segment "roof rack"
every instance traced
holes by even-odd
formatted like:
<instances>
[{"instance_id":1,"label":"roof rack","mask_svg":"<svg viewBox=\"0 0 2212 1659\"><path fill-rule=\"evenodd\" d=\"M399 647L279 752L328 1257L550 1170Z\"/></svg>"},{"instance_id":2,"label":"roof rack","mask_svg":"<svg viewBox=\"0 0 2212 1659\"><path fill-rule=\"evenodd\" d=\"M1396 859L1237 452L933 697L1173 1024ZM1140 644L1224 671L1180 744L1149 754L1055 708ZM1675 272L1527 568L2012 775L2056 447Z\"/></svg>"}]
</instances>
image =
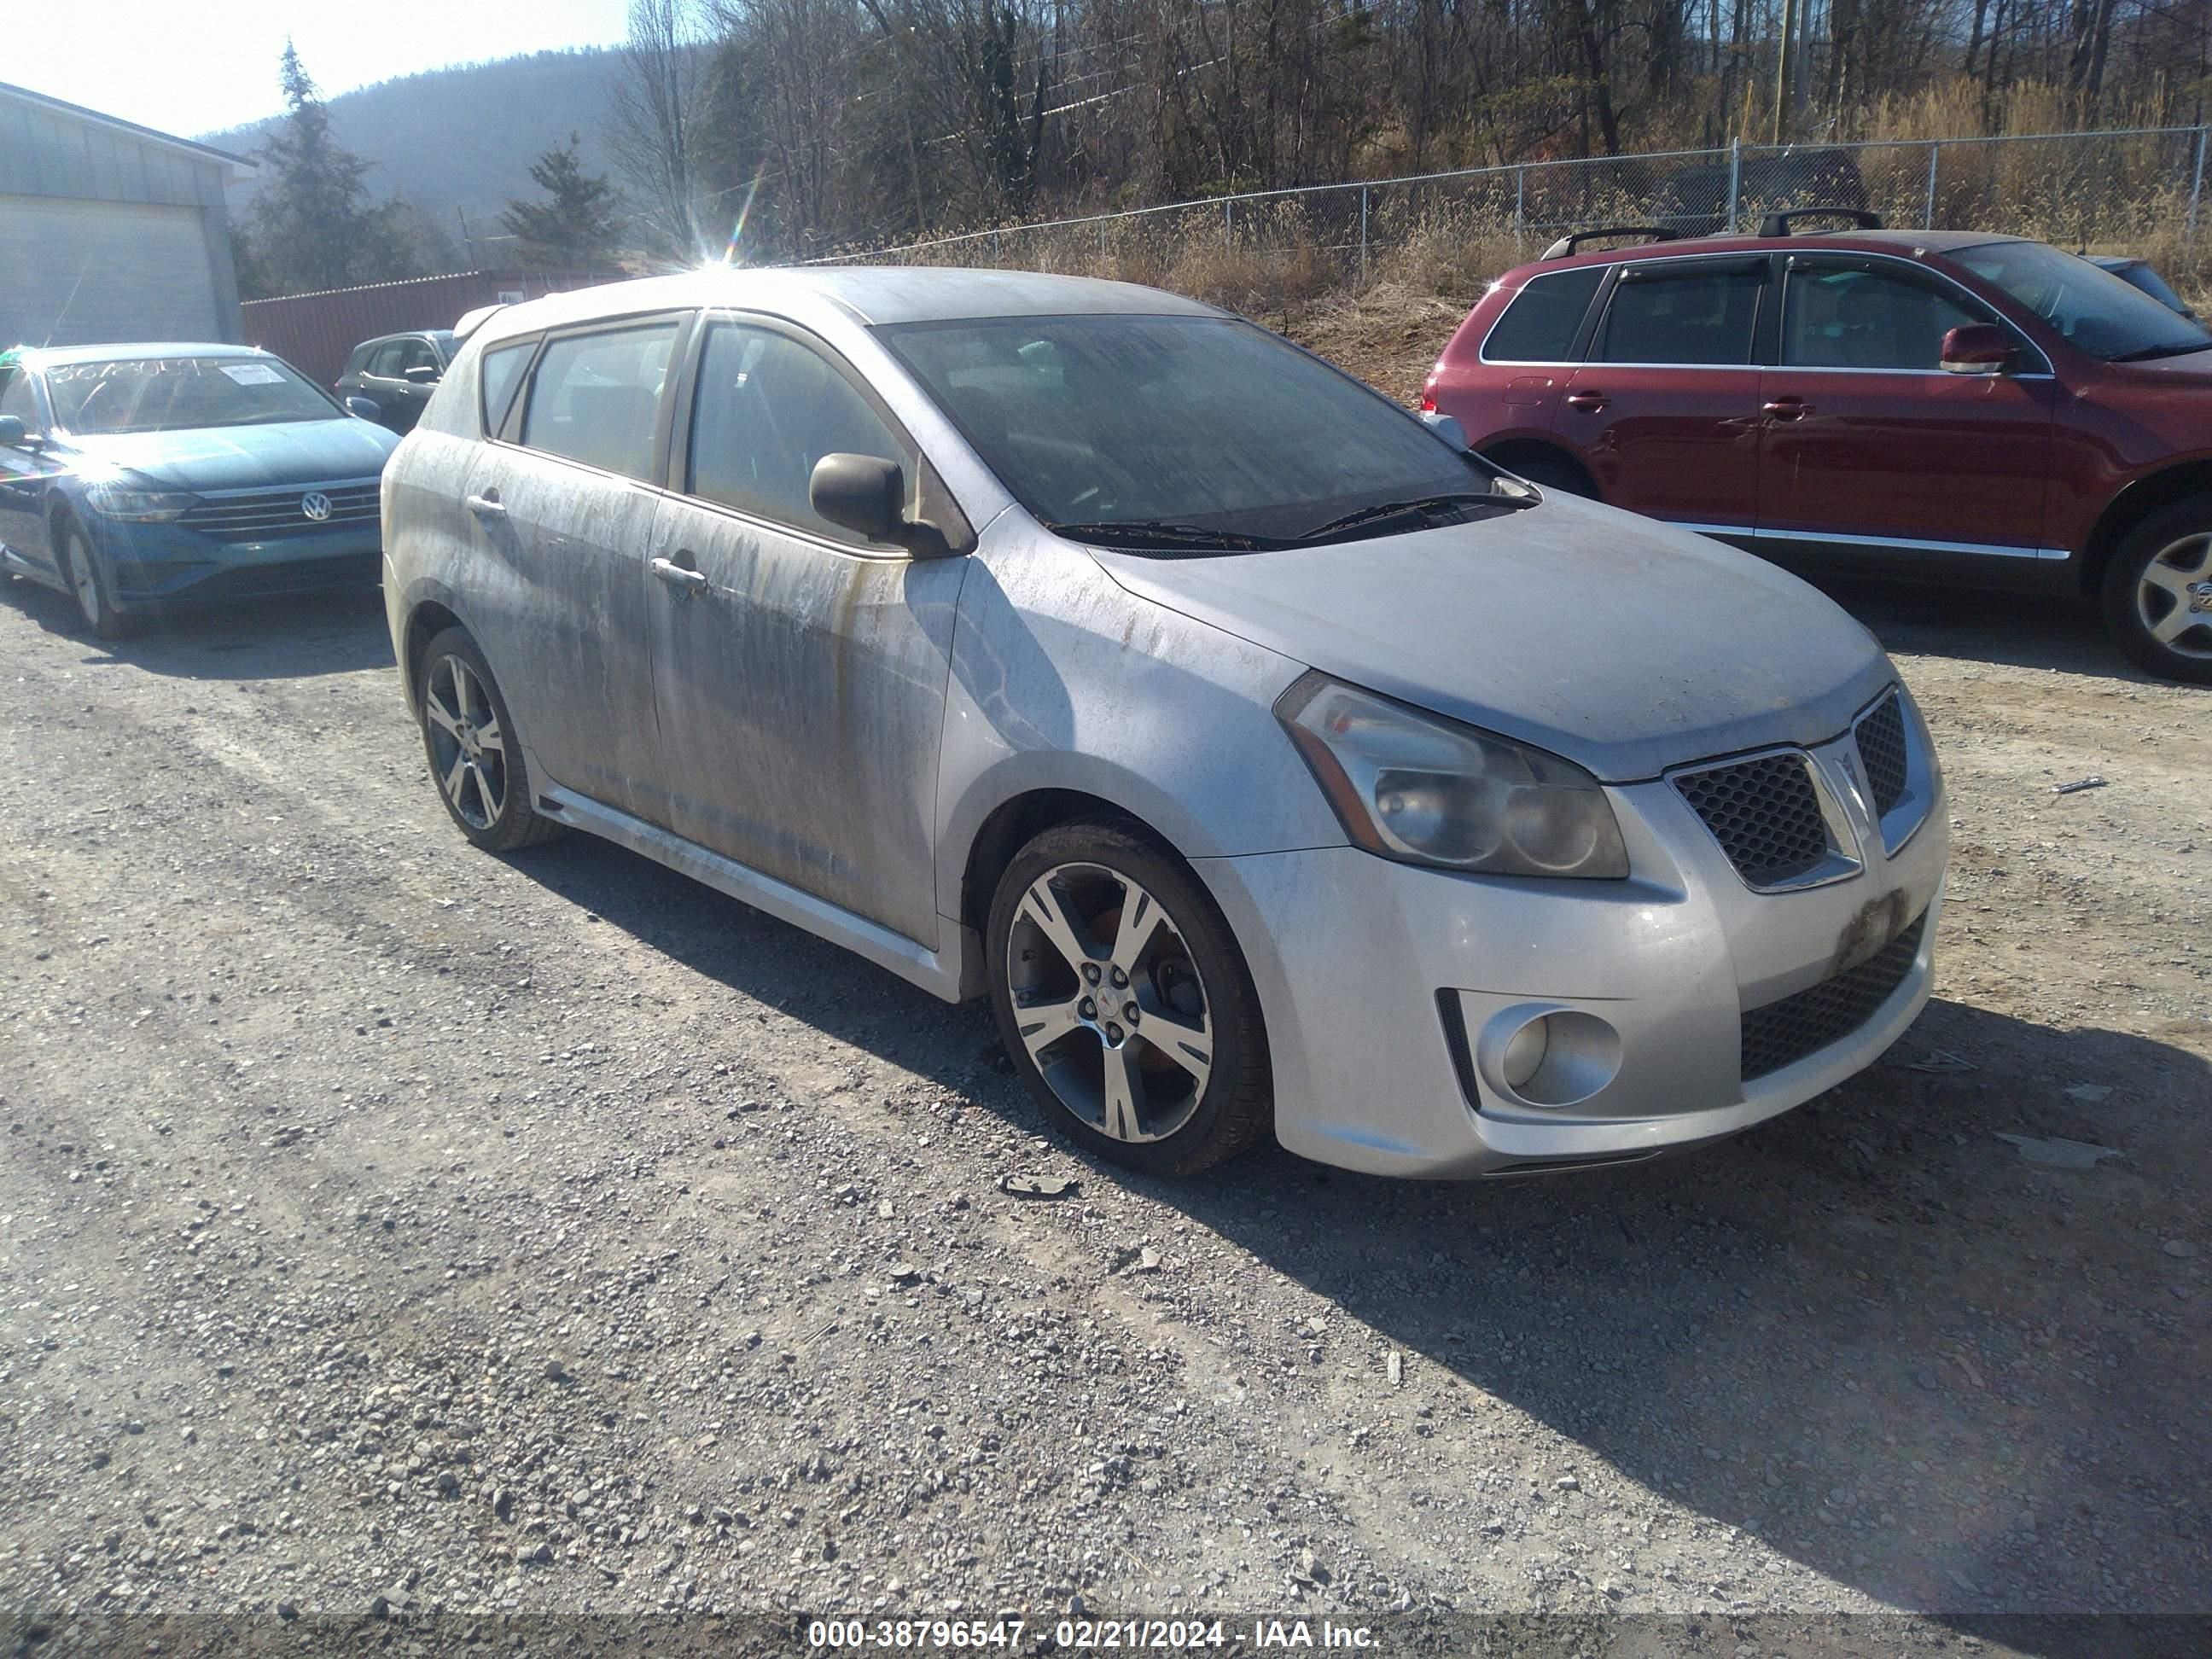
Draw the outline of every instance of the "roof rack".
<instances>
[{"instance_id":1,"label":"roof rack","mask_svg":"<svg viewBox=\"0 0 2212 1659\"><path fill-rule=\"evenodd\" d=\"M1569 257L1586 242L1620 237L1640 237L1654 242L1681 240L1682 232L1675 228L1645 225L1618 225L1595 228L1572 233L1558 240L1540 256L1543 261Z\"/></svg>"},{"instance_id":2,"label":"roof rack","mask_svg":"<svg viewBox=\"0 0 2212 1659\"><path fill-rule=\"evenodd\" d=\"M1840 218L1848 220L1856 229L1877 230L1883 228L1883 222L1879 215L1863 209L1830 206L1813 207L1767 214L1761 221L1757 234L1762 238L1785 237L1795 234L1793 228L1797 221L1810 218Z\"/></svg>"}]
</instances>

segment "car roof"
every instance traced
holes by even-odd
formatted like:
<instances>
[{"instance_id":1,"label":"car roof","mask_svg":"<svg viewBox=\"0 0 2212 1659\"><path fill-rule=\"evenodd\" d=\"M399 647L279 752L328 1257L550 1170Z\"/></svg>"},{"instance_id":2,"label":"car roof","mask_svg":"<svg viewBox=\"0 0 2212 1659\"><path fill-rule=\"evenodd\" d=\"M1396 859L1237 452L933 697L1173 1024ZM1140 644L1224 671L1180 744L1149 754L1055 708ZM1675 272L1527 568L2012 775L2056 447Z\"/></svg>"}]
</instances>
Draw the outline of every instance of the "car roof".
<instances>
[{"instance_id":1,"label":"car roof","mask_svg":"<svg viewBox=\"0 0 2212 1659\"><path fill-rule=\"evenodd\" d=\"M1096 278L995 270L939 267L858 266L738 268L717 264L698 270L555 294L501 308L476 331L489 339L652 310L717 306L780 309L828 305L863 325L1006 317L1081 314L1228 315L1216 307L1148 287Z\"/></svg>"},{"instance_id":2,"label":"car roof","mask_svg":"<svg viewBox=\"0 0 2212 1659\"><path fill-rule=\"evenodd\" d=\"M17 356L33 367L41 368L76 363L132 360L157 357L210 356L268 357L273 356L260 348L232 343L179 342L122 342L54 348L22 346L17 349Z\"/></svg>"},{"instance_id":3,"label":"car roof","mask_svg":"<svg viewBox=\"0 0 2212 1659\"><path fill-rule=\"evenodd\" d=\"M1778 251L1869 252L1914 256L1951 253L1969 247L2027 239L1984 232L1917 229L1856 229L1829 233L1807 232L1784 236L1709 236L1657 241L1595 250L1556 259L1534 261L1516 269L1528 274L1591 265L1604 265L1647 258L1667 258L1732 253L1764 253Z\"/></svg>"}]
</instances>

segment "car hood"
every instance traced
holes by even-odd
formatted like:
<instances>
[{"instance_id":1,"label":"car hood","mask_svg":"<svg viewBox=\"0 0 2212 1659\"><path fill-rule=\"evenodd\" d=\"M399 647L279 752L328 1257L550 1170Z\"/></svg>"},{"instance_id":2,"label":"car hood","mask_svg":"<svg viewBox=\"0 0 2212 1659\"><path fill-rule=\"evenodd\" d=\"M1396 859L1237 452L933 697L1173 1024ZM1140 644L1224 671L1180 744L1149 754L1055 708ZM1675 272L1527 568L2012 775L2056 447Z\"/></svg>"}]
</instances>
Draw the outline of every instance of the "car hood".
<instances>
[{"instance_id":1,"label":"car hood","mask_svg":"<svg viewBox=\"0 0 2212 1659\"><path fill-rule=\"evenodd\" d=\"M1895 675L1873 635L1825 596L1772 565L1713 541L1615 509L1553 496L1539 507L1412 534L1245 555L1164 557L1093 548L1091 554L1125 589L1343 679L1560 755L1612 783L1649 778L1679 763L1778 743L1813 744L1834 737Z\"/></svg>"},{"instance_id":2,"label":"car hood","mask_svg":"<svg viewBox=\"0 0 2212 1659\"><path fill-rule=\"evenodd\" d=\"M2122 372L2126 378L2161 386L2185 386L2192 390L2212 388L2212 343L2204 348L2170 356L2107 366Z\"/></svg>"},{"instance_id":3,"label":"car hood","mask_svg":"<svg viewBox=\"0 0 2212 1659\"><path fill-rule=\"evenodd\" d=\"M337 482L377 477L398 441L396 435L371 422L348 416L317 421L135 434L75 435L70 440L80 464L130 471L161 487L199 492Z\"/></svg>"}]
</instances>

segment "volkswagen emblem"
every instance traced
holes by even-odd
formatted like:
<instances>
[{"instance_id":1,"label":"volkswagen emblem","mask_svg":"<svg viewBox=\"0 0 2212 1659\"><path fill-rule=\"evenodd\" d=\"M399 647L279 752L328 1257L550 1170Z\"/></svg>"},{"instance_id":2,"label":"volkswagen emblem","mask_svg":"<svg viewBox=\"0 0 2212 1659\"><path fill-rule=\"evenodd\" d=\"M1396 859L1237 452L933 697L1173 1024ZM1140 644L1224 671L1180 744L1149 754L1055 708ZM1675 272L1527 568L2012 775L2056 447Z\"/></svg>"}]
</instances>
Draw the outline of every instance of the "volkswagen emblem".
<instances>
[{"instance_id":1,"label":"volkswagen emblem","mask_svg":"<svg viewBox=\"0 0 2212 1659\"><path fill-rule=\"evenodd\" d=\"M320 522L329 520L332 510L330 497L319 491L308 491L301 499L301 508L306 518L313 521Z\"/></svg>"}]
</instances>

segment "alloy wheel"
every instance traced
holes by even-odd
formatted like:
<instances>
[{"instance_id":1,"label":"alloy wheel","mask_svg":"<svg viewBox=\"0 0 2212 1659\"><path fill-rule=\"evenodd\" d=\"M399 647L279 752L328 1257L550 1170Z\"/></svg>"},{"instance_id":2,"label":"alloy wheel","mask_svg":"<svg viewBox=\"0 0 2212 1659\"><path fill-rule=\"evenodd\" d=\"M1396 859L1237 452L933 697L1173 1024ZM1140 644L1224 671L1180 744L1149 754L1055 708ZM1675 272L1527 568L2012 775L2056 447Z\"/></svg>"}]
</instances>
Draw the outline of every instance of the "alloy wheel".
<instances>
[{"instance_id":1,"label":"alloy wheel","mask_svg":"<svg viewBox=\"0 0 2212 1659\"><path fill-rule=\"evenodd\" d=\"M91 547L82 535L71 532L69 541L69 564L72 592L86 623L97 629L104 621L106 612Z\"/></svg>"},{"instance_id":2,"label":"alloy wheel","mask_svg":"<svg viewBox=\"0 0 2212 1659\"><path fill-rule=\"evenodd\" d=\"M2178 539L2157 553L2143 568L2136 592L2136 615L2154 641L2177 654L2212 661L2212 532L2200 532Z\"/></svg>"},{"instance_id":3,"label":"alloy wheel","mask_svg":"<svg viewBox=\"0 0 2212 1659\"><path fill-rule=\"evenodd\" d=\"M1015 912L1005 957L1016 1030L1043 1080L1067 1110L1101 1134L1127 1144L1164 1140L1188 1122L1204 1095L1213 1064L1213 1029L1206 992L1180 926L1158 898L1128 877L1100 864L1071 863L1056 866L1032 881Z\"/></svg>"},{"instance_id":4,"label":"alloy wheel","mask_svg":"<svg viewBox=\"0 0 2212 1659\"><path fill-rule=\"evenodd\" d=\"M504 732L485 687L465 661L448 654L434 663L424 691L424 716L428 727L434 769L441 786L457 816L476 829L488 830L499 821L506 803L507 769Z\"/></svg>"}]
</instances>

